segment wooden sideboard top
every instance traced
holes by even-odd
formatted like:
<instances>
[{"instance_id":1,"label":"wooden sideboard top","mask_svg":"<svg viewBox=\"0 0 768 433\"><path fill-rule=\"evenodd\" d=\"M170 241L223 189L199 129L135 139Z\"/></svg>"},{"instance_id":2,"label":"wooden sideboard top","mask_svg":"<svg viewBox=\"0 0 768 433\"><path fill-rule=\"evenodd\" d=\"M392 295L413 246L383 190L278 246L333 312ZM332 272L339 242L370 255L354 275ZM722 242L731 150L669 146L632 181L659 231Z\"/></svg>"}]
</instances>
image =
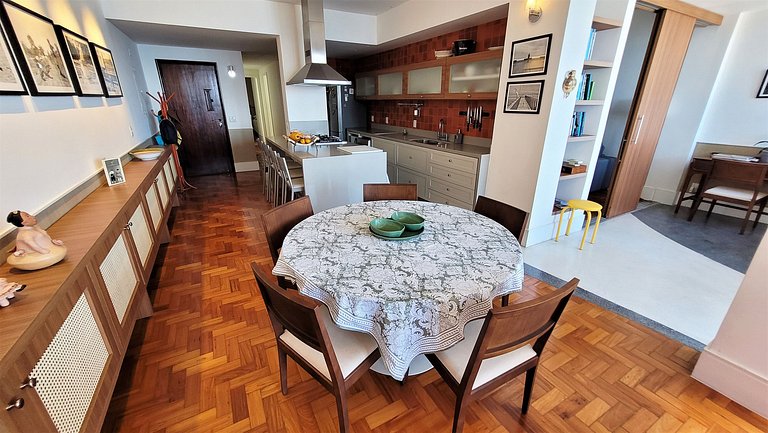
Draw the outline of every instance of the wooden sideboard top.
<instances>
[{"instance_id":1,"label":"wooden sideboard top","mask_svg":"<svg viewBox=\"0 0 768 433\"><path fill-rule=\"evenodd\" d=\"M0 328L2 332L0 339L0 360L5 360L11 351L15 352L22 350L25 345L23 336L28 329L37 325L55 305L61 287L70 280L74 280L84 270L94 246L101 241L118 218L126 221L131 216L126 214L126 205L152 182L170 155L170 150L166 150L158 159L150 161L142 161L135 159L124 165L125 183L110 187L105 184L94 191L47 229L48 234L53 238L63 240L68 250L65 259L50 267L35 271L24 271L15 269L6 263L0 266L0 277L28 286L21 292L17 292L9 307L0 308Z\"/></svg>"}]
</instances>

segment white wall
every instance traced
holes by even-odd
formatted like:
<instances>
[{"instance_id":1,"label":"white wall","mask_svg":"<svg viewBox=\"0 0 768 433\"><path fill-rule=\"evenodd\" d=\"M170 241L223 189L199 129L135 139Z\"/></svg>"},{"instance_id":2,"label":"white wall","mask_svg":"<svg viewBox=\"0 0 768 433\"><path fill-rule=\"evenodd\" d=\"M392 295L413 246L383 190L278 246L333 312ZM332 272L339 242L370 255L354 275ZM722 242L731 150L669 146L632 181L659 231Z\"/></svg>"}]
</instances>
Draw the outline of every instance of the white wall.
<instances>
[{"instance_id":1,"label":"white wall","mask_svg":"<svg viewBox=\"0 0 768 433\"><path fill-rule=\"evenodd\" d=\"M768 140L768 99L759 99L755 97L768 67L768 8L760 11L746 12L741 15L726 54L721 71L717 78L696 141L712 143L751 145L761 140Z\"/></svg>"},{"instance_id":2,"label":"white wall","mask_svg":"<svg viewBox=\"0 0 768 433\"><path fill-rule=\"evenodd\" d=\"M97 172L101 170L101 159L121 156L151 136L150 118L141 102L140 93L145 86L136 45L104 18L99 2L95 0L22 1L21 4L84 36L90 40L111 49L116 65L124 97L112 98L64 96L0 96L0 212L4 217L7 212L17 209L37 213ZM0 235L9 232L13 227L2 218L0 222Z\"/></svg>"},{"instance_id":3,"label":"white wall","mask_svg":"<svg viewBox=\"0 0 768 433\"><path fill-rule=\"evenodd\" d=\"M191 61L215 63L221 92L222 101L227 118L226 122L228 129L251 129L250 115L245 83L243 79L244 72L241 54L239 51L229 51L140 44L138 49L142 67L149 93L155 95L162 90L160 78L156 63L157 59ZM227 68L230 64L234 67L238 77L232 78L227 75ZM159 105L147 96L143 96L145 100L150 101L153 108L158 111ZM173 108L173 100L169 106Z\"/></svg>"},{"instance_id":4,"label":"white wall","mask_svg":"<svg viewBox=\"0 0 768 433\"><path fill-rule=\"evenodd\" d=\"M708 122L702 118L713 93L705 83L715 83L719 73L725 65L724 59L732 35L739 19L739 14L725 15L721 26L696 27L691 40L666 117L641 198L667 204L675 203L677 191L688 165L697 141L697 132ZM739 105L729 101L728 105ZM725 122L718 122L725 128ZM742 77L738 81L747 81ZM716 211L724 208L718 207Z\"/></svg>"},{"instance_id":5,"label":"white wall","mask_svg":"<svg viewBox=\"0 0 768 433\"><path fill-rule=\"evenodd\" d=\"M764 235L742 283L714 339L705 349L696 364L692 376L696 379L764 417L768 417L768 314L768 292L766 288L765 271L768 264L768 235Z\"/></svg>"}]
</instances>

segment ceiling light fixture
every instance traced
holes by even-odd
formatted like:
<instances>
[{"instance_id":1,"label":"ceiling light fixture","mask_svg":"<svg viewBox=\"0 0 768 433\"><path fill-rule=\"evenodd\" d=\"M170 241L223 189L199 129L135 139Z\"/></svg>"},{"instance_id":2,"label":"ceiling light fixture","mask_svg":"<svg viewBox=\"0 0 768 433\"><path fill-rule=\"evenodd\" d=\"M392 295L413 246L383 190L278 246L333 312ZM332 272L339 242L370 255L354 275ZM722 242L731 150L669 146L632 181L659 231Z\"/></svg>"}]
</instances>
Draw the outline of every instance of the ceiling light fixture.
<instances>
[{"instance_id":1,"label":"ceiling light fixture","mask_svg":"<svg viewBox=\"0 0 768 433\"><path fill-rule=\"evenodd\" d=\"M228 65L227 69L227 73L229 77L234 78L238 75L237 74L235 70L233 65Z\"/></svg>"},{"instance_id":2,"label":"ceiling light fixture","mask_svg":"<svg viewBox=\"0 0 768 433\"><path fill-rule=\"evenodd\" d=\"M542 14L542 10L538 3L538 0L528 0L527 2L528 16L529 22L533 23L538 22Z\"/></svg>"}]
</instances>

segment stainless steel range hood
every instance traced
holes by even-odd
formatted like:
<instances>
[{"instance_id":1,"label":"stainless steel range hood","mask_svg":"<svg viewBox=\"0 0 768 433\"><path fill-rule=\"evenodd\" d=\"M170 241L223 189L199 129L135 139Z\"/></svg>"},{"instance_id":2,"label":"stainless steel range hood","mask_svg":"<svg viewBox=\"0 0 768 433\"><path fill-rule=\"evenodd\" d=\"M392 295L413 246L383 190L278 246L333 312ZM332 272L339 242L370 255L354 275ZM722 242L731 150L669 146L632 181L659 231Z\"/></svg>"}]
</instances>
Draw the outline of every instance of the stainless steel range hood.
<instances>
[{"instance_id":1,"label":"stainless steel range hood","mask_svg":"<svg viewBox=\"0 0 768 433\"><path fill-rule=\"evenodd\" d=\"M350 85L350 81L345 78L327 64L324 24L323 0L302 0L303 32L306 63L287 83L288 85L297 84L327 86Z\"/></svg>"}]
</instances>

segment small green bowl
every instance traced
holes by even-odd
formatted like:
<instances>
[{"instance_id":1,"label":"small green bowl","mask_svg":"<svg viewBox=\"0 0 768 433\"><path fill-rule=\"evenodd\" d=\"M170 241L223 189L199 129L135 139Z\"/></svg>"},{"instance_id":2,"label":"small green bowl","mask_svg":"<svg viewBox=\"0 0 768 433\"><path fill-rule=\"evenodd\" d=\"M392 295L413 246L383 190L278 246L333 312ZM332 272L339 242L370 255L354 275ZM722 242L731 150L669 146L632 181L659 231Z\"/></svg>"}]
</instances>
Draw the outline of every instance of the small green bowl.
<instances>
[{"instance_id":1,"label":"small green bowl","mask_svg":"<svg viewBox=\"0 0 768 433\"><path fill-rule=\"evenodd\" d=\"M372 220L369 225L371 230L375 233L385 237L395 238L401 236L405 229L405 225L396 221L386 218L377 218Z\"/></svg>"},{"instance_id":2,"label":"small green bowl","mask_svg":"<svg viewBox=\"0 0 768 433\"><path fill-rule=\"evenodd\" d=\"M409 212L397 211L399 212L395 212L391 215L391 219L396 221L404 225L407 230L412 231L416 231L422 229L424 226L424 218L417 214Z\"/></svg>"}]
</instances>

